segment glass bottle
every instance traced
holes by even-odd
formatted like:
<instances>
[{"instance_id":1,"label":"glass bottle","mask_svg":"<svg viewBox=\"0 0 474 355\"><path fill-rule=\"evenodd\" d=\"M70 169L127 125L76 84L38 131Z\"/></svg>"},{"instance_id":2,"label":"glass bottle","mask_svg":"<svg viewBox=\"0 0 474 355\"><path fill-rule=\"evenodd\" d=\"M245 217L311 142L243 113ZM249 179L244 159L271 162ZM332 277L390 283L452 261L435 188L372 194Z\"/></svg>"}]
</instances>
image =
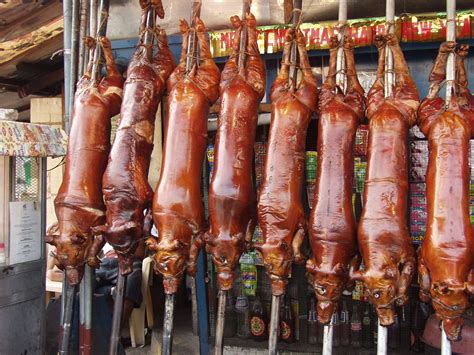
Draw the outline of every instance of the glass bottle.
<instances>
[{"instance_id":1,"label":"glass bottle","mask_svg":"<svg viewBox=\"0 0 474 355\"><path fill-rule=\"evenodd\" d=\"M358 307L357 302L353 304L351 319L350 323L351 337L351 346L354 348L360 348L361 346L362 330L362 323L361 318L358 311Z\"/></svg>"},{"instance_id":2,"label":"glass bottle","mask_svg":"<svg viewBox=\"0 0 474 355\"><path fill-rule=\"evenodd\" d=\"M257 341L265 341L268 337L268 331L267 324L268 324L266 312L259 297L257 296L253 304L251 313L250 322L250 331L253 339Z\"/></svg>"},{"instance_id":3,"label":"glass bottle","mask_svg":"<svg viewBox=\"0 0 474 355\"><path fill-rule=\"evenodd\" d=\"M406 350L410 349L411 342L409 318L410 317L409 312L409 308L408 304L407 304L400 307L400 345L401 349Z\"/></svg>"},{"instance_id":4,"label":"glass bottle","mask_svg":"<svg viewBox=\"0 0 474 355\"><path fill-rule=\"evenodd\" d=\"M392 325L388 326L388 347L391 349L398 349L400 346L400 323L398 315L396 311L395 310L394 322Z\"/></svg>"},{"instance_id":5,"label":"glass bottle","mask_svg":"<svg viewBox=\"0 0 474 355\"><path fill-rule=\"evenodd\" d=\"M318 342L318 327L317 314L315 297L311 294L309 297L309 302L307 320L308 324L307 325L307 333L308 344L312 345L316 345Z\"/></svg>"},{"instance_id":6,"label":"glass bottle","mask_svg":"<svg viewBox=\"0 0 474 355\"><path fill-rule=\"evenodd\" d=\"M341 338L340 324L339 315L337 311L336 310L333 314L331 322L333 326L333 347L337 347L340 346L340 336Z\"/></svg>"},{"instance_id":7,"label":"glass bottle","mask_svg":"<svg viewBox=\"0 0 474 355\"><path fill-rule=\"evenodd\" d=\"M344 346L349 346L350 344L350 339L351 327L350 322L349 311L347 305L347 300L343 298L342 304L342 308L340 317L341 329L341 345Z\"/></svg>"},{"instance_id":8,"label":"glass bottle","mask_svg":"<svg viewBox=\"0 0 474 355\"><path fill-rule=\"evenodd\" d=\"M373 327L373 342L375 346L377 346L378 338L378 317L376 311L374 307L371 307L371 312Z\"/></svg>"},{"instance_id":9,"label":"glass bottle","mask_svg":"<svg viewBox=\"0 0 474 355\"><path fill-rule=\"evenodd\" d=\"M236 323L232 293L230 292L226 292L226 300L225 313L224 336L225 338L229 338L235 336L236 328Z\"/></svg>"},{"instance_id":10,"label":"glass bottle","mask_svg":"<svg viewBox=\"0 0 474 355\"><path fill-rule=\"evenodd\" d=\"M362 346L369 349L372 348L373 342L372 322L370 306L367 302L366 304L362 320Z\"/></svg>"},{"instance_id":11,"label":"glass bottle","mask_svg":"<svg viewBox=\"0 0 474 355\"><path fill-rule=\"evenodd\" d=\"M250 325L249 327L250 319L250 312L249 301L247 296L239 296L236 301L235 310L236 308L237 322L237 331L236 333L237 337L245 339L250 337Z\"/></svg>"},{"instance_id":12,"label":"glass bottle","mask_svg":"<svg viewBox=\"0 0 474 355\"><path fill-rule=\"evenodd\" d=\"M291 302L289 297L285 297L284 310L283 315L280 322L280 334L281 340L287 343L291 343L295 341L295 324L292 310L291 306Z\"/></svg>"},{"instance_id":13,"label":"glass bottle","mask_svg":"<svg viewBox=\"0 0 474 355\"><path fill-rule=\"evenodd\" d=\"M422 307L424 304L417 299L414 306L414 311L410 326L411 338L411 343L410 350L414 352L420 353L424 353L424 344L422 340L421 340L425 326L426 320L425 313Z\"/></svg>"}]
</instances>

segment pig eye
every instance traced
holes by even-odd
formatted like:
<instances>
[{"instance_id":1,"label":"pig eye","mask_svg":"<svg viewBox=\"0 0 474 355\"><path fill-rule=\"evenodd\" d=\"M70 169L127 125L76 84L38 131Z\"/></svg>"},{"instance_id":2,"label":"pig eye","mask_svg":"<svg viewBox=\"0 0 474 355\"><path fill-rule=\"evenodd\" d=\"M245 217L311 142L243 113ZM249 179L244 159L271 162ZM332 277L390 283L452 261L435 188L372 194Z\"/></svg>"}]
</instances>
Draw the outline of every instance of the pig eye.
<instances>
[{"instance_id":1,"label":"pig eye","mask_svg":"<svg viewBox=\"0 0 474 355\"><path fill-rule=\"evenodd\" d=\"M285 251L288 250L288 245L286 243L282 242L280 246L281 250Z\"/></svg>"},{"instance_id":2,"label":"pig eye","mask_svg":"<svg viewBox=\"0 0 474 355\"><path fill-rule=\"evenodd\" d=\"M168 269L166 263L159 263L160 267L164 270L166 271Z\"/></svg>"},{"instance_id":3,"label":"pig eye","mask_svg":"<svg viewBox=\"0 0 474 355\"><path fill-rule=\"evenodd\" d=\"M322 295L326 294L326 292L327 292L325 287L323 286L316 286L316 289L319 294Z\"/></svg>"}]
</instances>

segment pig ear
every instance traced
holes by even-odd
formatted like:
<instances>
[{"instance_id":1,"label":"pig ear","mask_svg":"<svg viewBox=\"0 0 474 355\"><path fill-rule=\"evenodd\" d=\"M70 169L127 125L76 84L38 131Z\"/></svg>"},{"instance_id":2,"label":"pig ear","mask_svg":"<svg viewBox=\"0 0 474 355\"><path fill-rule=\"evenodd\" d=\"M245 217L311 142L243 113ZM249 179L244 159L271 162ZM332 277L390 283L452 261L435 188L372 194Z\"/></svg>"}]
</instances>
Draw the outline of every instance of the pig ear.
<instances>
[{"instance_id":1,"label":"pig ear","mask_svg":"<svg viewBox=\"0 0 474 355\"><path fill-rule=\"evenodd\" d=\"M387 267L384 272L384 277L387 278L392 278L390 279L396 278L397 274L397 270L396 270L392 267Z\"/></svg>"},{"instance_id":2,"label":"pig ear","mask_svg":"<svg viewBox=\"0 0 474 355\"><path fill-rule=\"evenodd\" d=\"M242 241L243 235L242 233L237 233L239 234L232 235L231 238L232 243L234 246L238 246Z\"/></svg>"},{"instance_id":3,"label":"pig ear","mask_svg":"<svg viewBox=\"0 0 474 355\"><path fill-rule=\"evenodd\" d=\"M346 269L342 263L338 263L334 266L333 270L336 275L343 275L346 271Z\"/></svg>"},{"instance_id":4,"label":"pig ear","mask_svg":"<svg viewBox=\"0 0 474 355\"><path fill-rule=\"evenodd\" d=\"M59 237L59 227L57 222L53 223L48 229L46 233L45 240L46 243L53 245L55 245L55 237Z\"/></svg>"},{"instance_id":5,"label":"pig ear","mask_svg":"<svg viewBox=\"0 0 474 355\"><path fill-rule=\"evenodd\" d=\"M172 243L172 249L174 250L181 249L187 245L181 241L177 239L175 239Z\"/></svg>"},{"instance_id":6,"label":"pig ear","mask_svg":"<svg viewBox=\"0 0 474 355\"><path fill-rule=\"evenodd\" d=\"M203 235L203 239L207 247L208 246L215 246L215 242L214 238L213 238L208 234L210 233L206 233Z\"/></svg>"},{"instance_id":7,"label":"pig ear","mask_svg":"<svg viewBox=\"0 0 474 355\"><path fill-rule=\"evenodd\" d=\"M306 262L306 269L307 271L310 275L316 272L317 271L317 267L313 259L308 259Z\"/></svg>"},{"instance_id":8,"label":"pig ear","mask_svg":"<svg viewBox=\"0 0 474 355\"><path fill-rule=\"evenodd\" d=\"M91 231L94 236L101 235L107 235L108 229L106 225L102 225L100 226L93 227L92 226Z\"/></svg>"},{"instance_id":9,"label":"pig ear","mask_svg":"<svg viewBox=\"0 0 474 355\"><path fill-rule=\"evenodd\" d=\"M433 289L437 292L441 294L447 294L449 290L449 289L448 285L444 282L440 282L438 283L434 283L433 285Z\"/></svg>"},{"instance_id":10,"label":"pig ear","mask_svg":"<svg viewBox=\"0 0 474 355\"><path fill-rule=\"evenodd\" d=\"M49 244L54 246L55 244L55 238L54 240L55 235L47 234L46 234L45 238L45 242Z\"/></svg>"},{"instance_id":11,"label":"pig ear","mask_svg":"<svg viewBox=\"0 0 474 355\"><path fill-rule=\"evenodd\" d=\"M469 273L468 277L468 281L464 283L464 290L472 295L474 295L474 269L472 269Z\"/></svg>"},{"instance_id":12,"label":"pig ear","mask_svg":"<svg viewBox=\"0 0 474 355\"><path fill-rule=\"evenodd\" d=\"M364 281L364 279L365 275L363 271L359 270L351 270L350 273L350 279L354 281Z\"/></svg>"}]
</instances>

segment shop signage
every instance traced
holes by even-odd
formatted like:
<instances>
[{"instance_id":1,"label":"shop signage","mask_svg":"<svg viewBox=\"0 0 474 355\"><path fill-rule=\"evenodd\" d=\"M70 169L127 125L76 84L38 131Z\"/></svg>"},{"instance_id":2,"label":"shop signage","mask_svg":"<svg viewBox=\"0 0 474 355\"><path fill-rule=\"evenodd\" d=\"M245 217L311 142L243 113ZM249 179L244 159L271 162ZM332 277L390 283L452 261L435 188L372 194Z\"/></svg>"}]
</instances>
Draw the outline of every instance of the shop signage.
<instances>
[{"instance_id":1,"label":"shop signage","mask_svg":"<svg viewBox=\"0 0 474 355\"><path fill-rule=\"evenodd\" d=\"M394 25L395 32L402 42L417 42L442 41L446 36L446 13L434 13L419 15L406 15L396 18ZM370 46L374 44L375 35L385 33L386 28L385 17L349 20L345 33L353 39L356 47ZM307 49L327 49L330 37L338 33L338 22L322 22L320 23L302 23L301 28L307 38ZM268 54L283 51L286 33L289 27L284 25L259 27L258 45L261 54ZM225 30L210 32L211 50L214 57L229 56L232 52L232 43L235 31ZM474 11L457 12L457 39L468 39L473 37Z\"/></svg>"}]
</instances>

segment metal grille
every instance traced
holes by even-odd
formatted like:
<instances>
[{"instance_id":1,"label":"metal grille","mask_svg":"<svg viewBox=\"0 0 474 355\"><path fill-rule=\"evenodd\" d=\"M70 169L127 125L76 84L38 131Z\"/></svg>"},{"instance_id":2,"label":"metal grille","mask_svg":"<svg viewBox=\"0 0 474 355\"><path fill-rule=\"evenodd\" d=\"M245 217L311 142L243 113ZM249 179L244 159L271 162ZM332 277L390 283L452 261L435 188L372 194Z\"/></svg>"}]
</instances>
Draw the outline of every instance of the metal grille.
<instances>
[{"instance_id":1,"label":"metal grille","mask_svg":"<svg viewBox=\"0 0 474 355\"><path fill-rule=\"evenodd\" d=\"M33 157L13 157L13 182L12 186L13 192L12 201L40 201L40 159Z\"/></svg>"}]
</instances>

